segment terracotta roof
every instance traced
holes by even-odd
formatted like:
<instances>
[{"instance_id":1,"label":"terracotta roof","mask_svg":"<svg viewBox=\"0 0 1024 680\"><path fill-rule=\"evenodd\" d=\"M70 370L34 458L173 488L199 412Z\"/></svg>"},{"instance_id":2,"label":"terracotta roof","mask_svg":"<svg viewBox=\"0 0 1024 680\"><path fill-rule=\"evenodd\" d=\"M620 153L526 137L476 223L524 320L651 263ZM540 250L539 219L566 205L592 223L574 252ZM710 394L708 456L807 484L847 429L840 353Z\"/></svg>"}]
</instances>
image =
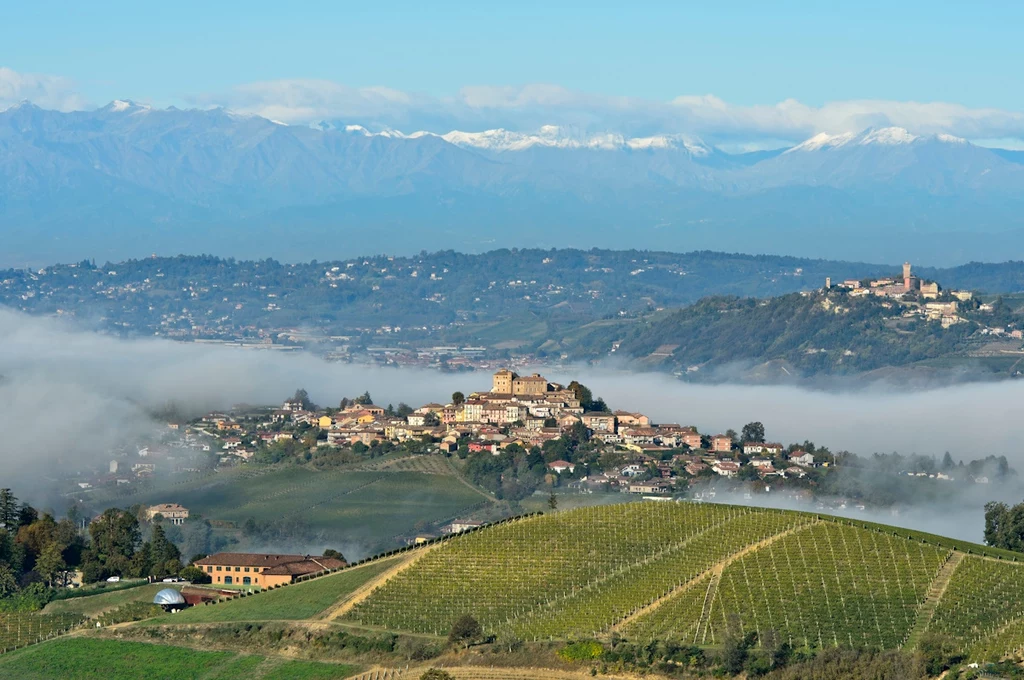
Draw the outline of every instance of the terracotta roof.
<instances>
[{"instance_id":1,"label":"terracotta roof","mask_svg":"<svg viewBox=\"0 0 1024 680\"><path fill-rule=\"evenodd\" d=\"M290 562L298 562L306 560L307 556L299 555L240 553L220 552L195 561L195 565L216 565L273 567Z\"/></svg>"},{"instance_id":2,"label":"terracotta roof","mask_svg":"<svg viewBox=\"0 0 1024 680\"><path fill-rule=\"evenodd\" d=\"M328 569L337 569L346 566L346 562L333 558L312 557L298 561L284 563L261 572L266 575L302 575L319 572Z\"/></svg>"}]
</instances>

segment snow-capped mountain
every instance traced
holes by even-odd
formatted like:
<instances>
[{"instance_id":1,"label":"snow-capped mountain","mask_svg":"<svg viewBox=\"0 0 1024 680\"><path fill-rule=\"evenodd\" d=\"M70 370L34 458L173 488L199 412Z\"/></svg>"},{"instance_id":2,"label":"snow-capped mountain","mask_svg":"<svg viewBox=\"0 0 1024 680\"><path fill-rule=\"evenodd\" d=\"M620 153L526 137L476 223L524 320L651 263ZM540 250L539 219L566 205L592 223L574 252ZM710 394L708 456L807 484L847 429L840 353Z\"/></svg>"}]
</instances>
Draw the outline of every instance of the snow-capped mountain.
<instances>
[{"instance_id":1,"label":"snow-capped mountain","mask_svg":"<svg viewBox=\"0 0 1024 680\"><path fill-rule=\"evenodd\" d=\"M319 257L313 244L326 243L372 252L452 246L440 234L473 239L459 248L522 245L521 238L552 245L735 249L885 259L882 252L835 252L849 235L851 249L865 246L858 229L884 229L887 245L923 230L970 230L979 247L997 242L978 235L1024 229L1024 154L985 149L950 135L924 135L898 128L818 134L786 151L731 155L684 133L636 137L614 133L591 134L549 125L528 132L507 130L403 132L345 120L295 126L225 110L154 109L125 99L93 111L62 113L23 103L0 113L0 221L7 255L24 258L58 243L68 257L138 255L130 247L139 233L164 235L167 250L189 250L189 244L224 242L224 253L239 243L290 245L303 258ZM912 254L893 251L893 262Z\"/></svg>"},{"instance_id":2,"label":"snow-capped mountain","mask_svg":"<svg viewBox=\"0 0 1024 680\"><path fill-rule=\"evenodd\" d=\"M898 127L868 129L859 133L847 132L836 134L820 133L789 149L784 153L792 153L836 149L852 146L868 146L872 145L893 146L912 144L916 142L929 139L945 143L960 144L967 143L965 139L946 134L939 134L928 138L913 134L904 128Z\"/></svg>"},{"instance_id":3,"label":"snow-capped mountain","mask_svg":"<svg viewBox=\"0 0 1024 680\"><path fill-rule=\"evenodd\" d=\"M623 150L662 149L682 150L698 158L712 154L712 149L697 138L688 135L674 134L643 137L626 137L620 134L609 133L592 135L572 134L555 125L545 125L535 132L517 132L500 128L474 132L454 130L443 134L421 131L408 134L392 129L373 131L359 124L336 125L330 122L320 122L312 126L320 130L343 130L348 133L366 136L379 136L398 139L415 139L427 136L439 137L456 146L495 152L521 151L535 147L569 149L589 149L611 151Z\"/></svg>"}]
</instances>

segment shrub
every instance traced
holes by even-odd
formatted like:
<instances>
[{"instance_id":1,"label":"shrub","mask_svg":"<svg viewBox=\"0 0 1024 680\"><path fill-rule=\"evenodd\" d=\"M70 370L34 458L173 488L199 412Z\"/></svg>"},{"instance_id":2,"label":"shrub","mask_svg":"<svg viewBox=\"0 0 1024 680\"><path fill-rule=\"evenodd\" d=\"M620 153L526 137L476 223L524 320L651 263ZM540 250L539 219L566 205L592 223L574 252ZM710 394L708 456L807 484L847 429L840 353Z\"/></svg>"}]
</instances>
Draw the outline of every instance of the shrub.
<instances>
[{"instance_id":1,"label":"shrub","mask_svg":"<svg viewBox=\"0 0 1024 680\"><path fill-rule=\"evenodd\" d=\"M605 651L603 645L595 640L573 642L557 652L558 656L567 661L577 662L582 661L591 661L600 658Z\"/></svg>"},{"instance_id":2,"label":"shrub","mask_svg":"<svg viewBox=\"0 0 1024 680\"><path fill-rule=\"evenodd\" d=\"M420 676L420 680L454 680L454 676L446 671L440 669L432 668L425 672Z\"/></svg>"}]
</instances>

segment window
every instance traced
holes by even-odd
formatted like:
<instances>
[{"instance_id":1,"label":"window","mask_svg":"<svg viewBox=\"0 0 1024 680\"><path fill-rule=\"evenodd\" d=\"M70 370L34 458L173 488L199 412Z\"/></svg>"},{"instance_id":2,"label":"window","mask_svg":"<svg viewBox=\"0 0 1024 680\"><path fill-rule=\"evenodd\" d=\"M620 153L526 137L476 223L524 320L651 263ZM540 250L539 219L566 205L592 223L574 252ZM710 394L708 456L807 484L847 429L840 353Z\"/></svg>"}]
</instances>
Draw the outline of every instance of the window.
<instances>
[{"instance_id":1,"label":"window","mask_svg":"<svg viewBox=\"0 0 1024 680\"><path fill-rule=\"evenodd\" d=\"M241 568L236 566L234 569L236 573L241 571Z\"/></svg>"},{"instance_id":2,"label":"window","mask_svg":"<svg viewBox=\"0 0 1024 680\"><path fill-rule=\"evenodd\" d=\"M249 567L245 567L244 570L244 572L250 572L250 568Z\"/></svg>"},{"instance_id":3,"label":"window","mask_svg":"<svg viewBox=\"0 0 1024 680\"><path fill-rule=\"evenodd\" d=\"M207 566L207 573L212 573L213 571L213 567L211 566Z\"/></svg>"},{"instance_id":4,"label":"window","mask_svg":"<svg viewBox=\"0 0 1024 680\"><path fill-rule=\"evenodd\" d=\"M222 567L221 566L217 566L216 569L217 571L221 571L222 569Z\"/></svg>"},{"instance_id":5,"label":"window","mask_svg":"<svg viewBox=\"0 0 1024 680\"><path fill-rule=\"evenodd\" d=\"M224 584L229 585L233 583L232 578L231 576L225 576L224 579Z\"/></svg>"},{"instance_id":6,"label":"window","mask_svg":"<svg viewBox=\"0 0 1024 680\"><path fill-rule=\"evenodd\" d=\"M246 576L247 577L243 577L243 583L244 585L248 585L252 582L251 581L250 577Z\"/></svg>"}]
</instances>

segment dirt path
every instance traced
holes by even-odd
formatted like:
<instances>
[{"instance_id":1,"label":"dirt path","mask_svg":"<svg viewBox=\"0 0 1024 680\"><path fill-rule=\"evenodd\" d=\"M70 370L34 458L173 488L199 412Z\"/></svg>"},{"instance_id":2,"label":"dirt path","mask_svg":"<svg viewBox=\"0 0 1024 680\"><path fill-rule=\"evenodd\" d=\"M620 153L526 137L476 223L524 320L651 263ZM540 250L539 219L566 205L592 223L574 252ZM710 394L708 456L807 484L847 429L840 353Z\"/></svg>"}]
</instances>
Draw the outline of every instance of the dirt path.
<instances>
[{"instance_id":1,"label":"dirt path","mask_svg":"<svg viewBox=\"0 0 1024 680\"><path fill-rule=\"evenodd\" d=\"M918 610L914 626L902 648L909 649L915 649L921 638L927 630L933 618L938 605L944 595L954 573L966 555L958 551L953 551L947 560L942 566L935 577L929 588L925 601Z\"/></svg>"},{"instance_id":2,"label":"dirt path","mask_svg":"<svg viewBox=\"0 0 1024 680\"><path fill-rule=\"evenodd\" d=\"M710 616L710 607L716 591L718 582L724 569L732 563L753 552L763 548L785 537L819 523L819 519L792 527L756 543L749 545L719 562L687 582L673 589L647 606L636 611L626 617L613 626L610 630L620 632L630 624L641 617L650 613L669 600L693 587L705 578L711 572L711 577L696 635L700 635ZM706 629L702 632L706 636Z\"/></svg>"},{"instance_id":3,"label":"dirt path","mask_svg":"<svg viewBox=\"0 0 1024 680\"><path fill-rule=\"evenodd\" d=\"M357 605L369 597L375 589L383 585L396 576L412 566L430 551L444 544L444 542L436 542L410 552L400 559L398 563L375 578L356 589L340 602L335 604L320 615L318 619L329 621L337 619L345 615Z\"/></svg>"}]
</instances>

